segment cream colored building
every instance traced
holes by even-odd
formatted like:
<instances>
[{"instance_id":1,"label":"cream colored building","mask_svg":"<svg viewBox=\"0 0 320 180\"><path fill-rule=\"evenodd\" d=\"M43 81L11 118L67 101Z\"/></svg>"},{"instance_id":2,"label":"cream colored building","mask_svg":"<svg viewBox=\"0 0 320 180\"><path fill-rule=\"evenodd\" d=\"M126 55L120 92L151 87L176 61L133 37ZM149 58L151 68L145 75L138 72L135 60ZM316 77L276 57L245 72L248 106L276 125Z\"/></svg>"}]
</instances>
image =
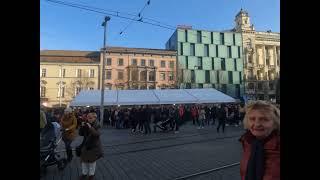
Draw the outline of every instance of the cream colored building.
<instances>
[{"instance_id":1,"label":"cream colored building","mask_svg":"<svg viewBox=\"0 0 320 180\"><path fill-rule=\"evenodd\" d=\"M271 31L264 32L256 31L253 25L250 21L250 18L247 11L241 10L236 16L235 20L236 26L234 31L242 33L243 42L244 64L245 93L250 99L274 100L276 95L276 82L280 75L280 33L271 32Z\"/></svg>"},{"instance_id":2,"label":"cream colored building","mask_svg":"<svg viewBox=\"0 0 320 180\"><path fill-rule=\"evenodd\" d=\"M99 85L98 79L100 72L99 73L100 59L100 53L93 51L71 51L49 50L40 51L40 99L43 104L49 107L62 106L68 105L76 94L85 89L90 90L98 89Z\"/></svg>"}]
</instances>

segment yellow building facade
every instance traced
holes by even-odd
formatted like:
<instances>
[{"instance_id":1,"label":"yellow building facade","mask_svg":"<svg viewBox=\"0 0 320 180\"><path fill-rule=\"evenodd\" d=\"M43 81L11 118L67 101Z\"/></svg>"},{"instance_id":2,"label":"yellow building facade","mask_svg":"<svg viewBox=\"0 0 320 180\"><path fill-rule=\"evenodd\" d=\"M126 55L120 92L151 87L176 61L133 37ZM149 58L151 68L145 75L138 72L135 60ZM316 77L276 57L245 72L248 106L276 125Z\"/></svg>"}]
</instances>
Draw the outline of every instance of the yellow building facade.
<instances>
[{"instance_id":1,"label":"yellow building facade","mask_svg":"<svg viewBox=\"0 0 320 180\"><path fill-rule=\"evenodd\" d=\"M94 90L98 89L99 85L98 79L99 75L100 53L98 52L84 51L53 51L51 50L47 51L45 50L40 52L40 99L44 106L53 107L65 106L69 104L75 95L76 95L82 90Z\"/></svg>"}]
</instances>

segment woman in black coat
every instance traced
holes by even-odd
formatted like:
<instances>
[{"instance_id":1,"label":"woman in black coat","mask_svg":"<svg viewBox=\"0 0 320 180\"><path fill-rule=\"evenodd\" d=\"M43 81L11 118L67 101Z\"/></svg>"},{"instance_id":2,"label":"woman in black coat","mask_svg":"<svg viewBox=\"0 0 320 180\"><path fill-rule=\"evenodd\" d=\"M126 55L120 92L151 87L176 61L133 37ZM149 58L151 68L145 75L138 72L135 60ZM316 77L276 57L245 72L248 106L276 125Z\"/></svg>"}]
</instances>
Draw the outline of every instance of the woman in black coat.
<instances>
[{"instance_id":1,"label":"woman in black coat","mask_svg":"<svg viewBox=\"0 0 320 180\"><path fill-rule=\"evenodd\" d=\"M82 175L79 179L85 179L87 175L88 177L89 175L89 180L93 180L94 175L95 173L96 161L103 156L102 145L100 139L100 131L99 133L100 126L98 122L96 121L97 117L96 113L89 113L87 116L87 122L83 122L79 130L79 134L80 136L84 136L83 141L81 147L81 153L80 157L81 159Z\"/></svg>"}]
</instances>

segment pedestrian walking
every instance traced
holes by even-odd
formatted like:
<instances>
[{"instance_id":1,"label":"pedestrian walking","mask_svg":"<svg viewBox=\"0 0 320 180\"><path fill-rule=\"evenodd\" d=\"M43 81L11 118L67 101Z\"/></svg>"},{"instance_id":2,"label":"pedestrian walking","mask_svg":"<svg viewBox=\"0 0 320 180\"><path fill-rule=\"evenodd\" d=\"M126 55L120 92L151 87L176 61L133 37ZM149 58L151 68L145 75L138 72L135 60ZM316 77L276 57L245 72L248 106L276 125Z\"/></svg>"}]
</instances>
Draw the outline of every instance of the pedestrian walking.
<instances>
[{"instance_id":1,"label":"pedestrian walking","mask_svg":"<svg viewBox=\"0 0 320 180\"><path fill-rule=\"evenodd\" d=\"M217 116L218 120L218 124L217 131L219 134L219 130L221 126L222 128L222 129L223 134L225 130L226 118L227 118L226 115L227 111L226 113L226 106L225 108L224 104L221 104L220 108L218 110Z\"/></svg>"},{"instance_id":2,"label":"pedestrian walking","mask_svg":"<svg viewBox=\"0 0 320 180\"><path fill-rule=\"evenodd\" d=\"M62 135L62 139L65 144L65 147L67 155L67 160L70 162L72 160L73 156L71 146L72 141L75 139L76 135L77 120L70 107L69 107L64 110L64 114L61 119L61 127L62 127L64 131Z\"/></svg>"},{"instance_id":3,"label":"pedestrian walking","mask_svg":"<svg viewBox=\"0 0 320 180\"><path fill-rule=\"evenodd\" d=\"M205 117L205 111L204 107L201 107L200 109L199 116L198 125L198 129L201 129L199 128L203 129L204 127L206 115Z\"/></svg>"}]
</instances>

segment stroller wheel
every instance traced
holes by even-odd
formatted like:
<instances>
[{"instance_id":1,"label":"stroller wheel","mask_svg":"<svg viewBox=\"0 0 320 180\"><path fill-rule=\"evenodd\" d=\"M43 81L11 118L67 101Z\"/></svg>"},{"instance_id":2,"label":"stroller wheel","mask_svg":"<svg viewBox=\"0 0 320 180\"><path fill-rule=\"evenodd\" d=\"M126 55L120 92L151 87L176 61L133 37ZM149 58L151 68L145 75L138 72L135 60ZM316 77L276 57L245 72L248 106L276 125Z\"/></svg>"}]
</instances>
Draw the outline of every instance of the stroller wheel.
<instances>
[{"instance_id":1,"label":"stroller wheel","mask_svg":"<svg viewBox=\"0 0 320 180\"><path fill-rule=\"evenodd\" d=\"M66 159L62 159L58 161L57 166L58 170L62 170L66 167L67 161Z\"/></svg>"}]
</instances>

